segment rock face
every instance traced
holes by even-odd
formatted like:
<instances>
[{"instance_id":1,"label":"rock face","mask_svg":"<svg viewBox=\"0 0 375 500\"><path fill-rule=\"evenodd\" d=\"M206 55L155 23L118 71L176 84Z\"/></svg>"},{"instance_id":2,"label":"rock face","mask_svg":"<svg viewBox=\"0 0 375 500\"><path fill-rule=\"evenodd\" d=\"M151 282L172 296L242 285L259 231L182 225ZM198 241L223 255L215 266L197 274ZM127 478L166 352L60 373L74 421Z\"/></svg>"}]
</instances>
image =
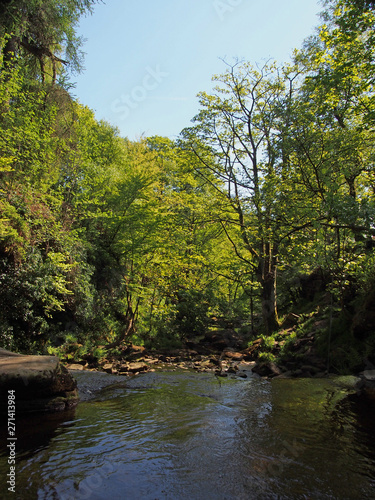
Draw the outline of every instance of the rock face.
<instances>
[{"instance_id":1,"label":"rock face","mask_svg":"<svg viewBox=\"0 0 375 500\"><path fill-rule=\"evenodd\" d=\"M60 411L72 407L78 403L77 383L65 367L61 365L59 359L53 356L37 356L21 355L0 349L0 399L2 403L0 407L2 412L6 411L6 402L9 389L15 391L16 405L16 411L22 412L37 411Z\"/></svg>"},{"instance_id":2,"label":"rock face","mask_svg":"<svg viewBox=\"0 0 375 500\"><path fill-rule=\"evenodd\" d=\"M353 318L352 329L354 337L360 340L364 340L374 331L375 325L375 291L374 291L368 295L363 305Z\"/></svg>"}]
</instances>

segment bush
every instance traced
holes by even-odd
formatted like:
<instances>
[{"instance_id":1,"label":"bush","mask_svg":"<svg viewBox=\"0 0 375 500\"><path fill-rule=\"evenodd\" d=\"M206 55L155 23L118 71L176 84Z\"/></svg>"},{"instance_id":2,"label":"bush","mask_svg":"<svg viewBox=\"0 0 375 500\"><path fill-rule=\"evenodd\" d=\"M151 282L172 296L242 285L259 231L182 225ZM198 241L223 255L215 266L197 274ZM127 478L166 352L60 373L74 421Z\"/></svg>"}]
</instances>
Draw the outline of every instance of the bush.
<instances>
[{"instance_id":1,"label":"bush","mask_svg":"<svg viewBox=\"0 0 375 500\"><path fill-rule=\"evenodd\" d=\"M263 352L258 356L258 360L261 362L274 362L276 359L275 355L269 352Z\"/></svg>"}]
</instances>

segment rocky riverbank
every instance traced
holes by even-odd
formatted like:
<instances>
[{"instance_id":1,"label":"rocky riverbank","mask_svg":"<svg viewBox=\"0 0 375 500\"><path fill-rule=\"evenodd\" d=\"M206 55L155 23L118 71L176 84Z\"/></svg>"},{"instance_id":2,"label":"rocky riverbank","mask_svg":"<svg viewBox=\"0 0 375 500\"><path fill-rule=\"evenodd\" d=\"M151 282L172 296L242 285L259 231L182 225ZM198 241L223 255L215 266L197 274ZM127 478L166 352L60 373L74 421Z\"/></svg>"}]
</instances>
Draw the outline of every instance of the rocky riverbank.
<instances>
[{"instance_id":1,"label":"rocky riverbank","mask_svg":"<svg viewBox=\"0 0 375 500\"><path fill-rule=\"evenodd\" d=\"M296 338L292 337L299 317L291 314L284 323L285 328L280 331L271 342L266 345L267 339L261 337L247 343L247 347L243 349L244 339L235 331L230 329L209 331L203 338L196 342L188 341L183 348L163 351L148 350L141 346L125 345L118 349L115 355L110 352L98 362L87 357L79 362L66 365L70 369L82 371L88 370L105 372L113 376L121 375L126 377L155 370L193 370L199 372L210 372L219 377L236 376L245 378L254 373L265 378L322 378L338 374L331 369L326 359L319 355L315 341L321 330L327 326L325 320L315 319L306 333ZM358 390L367 396L375 393L375 372L365 370L358 380Z\"/></svg>"},{"instance_id":2,"label":"rocky riverbank","mask_svg":"<svg viewBox=\"0 0 375 500\"><path fill-rule=\"evenodd\" d=\"M115 355L108 352L107 356L98 362L89 358L65 365L72 370L82 370L103 371L109 374L130 376L153 370L164 369L188 369L200 372L212 372L216 375L225 377L230 374L235 374L245 377L249 369L263 377L271 378L278 377L282 378L297 377L324 377L328 372L325 361L318 356L313 346L314 342L313 336L300 339L293 346L294 351L292 355L276 362L265 360L259 356L264 348L264 339L260 338L253 341L245 349L241 348L244 340L233 330L216 330L207 333L205 337L199 342L187 342L184 348L164 351L147 350L143 347L132 345L122 346ZM283 342L275 342L269 353L273 356L279 352Z\"/></svg>"},{"instance_id":3,"label":"rocky riverbank","mask_svg":"<svg viewBox=\"0 0 375 500\"><path fill-rule=\"evenodd\" d=\"M238 352L233 349L229 348L219 353L215 352L200 354L195 350L187 348L180 349L161 352L152 351L148 351L138 346L129 346L123 350L122 354L115 356L108 356L108 358L101 360L97 366L83 361L81 363L67 364L66 366L69 370L78 371L99 371L114 375L130 376L151 371L180 369L187 370L193 370L199 372L211 372L218 376L226 376L229 374L236 374L245 377L244 371L249 371L257 363L248 359L244 353Z\"/></svg>"}]
</instances>

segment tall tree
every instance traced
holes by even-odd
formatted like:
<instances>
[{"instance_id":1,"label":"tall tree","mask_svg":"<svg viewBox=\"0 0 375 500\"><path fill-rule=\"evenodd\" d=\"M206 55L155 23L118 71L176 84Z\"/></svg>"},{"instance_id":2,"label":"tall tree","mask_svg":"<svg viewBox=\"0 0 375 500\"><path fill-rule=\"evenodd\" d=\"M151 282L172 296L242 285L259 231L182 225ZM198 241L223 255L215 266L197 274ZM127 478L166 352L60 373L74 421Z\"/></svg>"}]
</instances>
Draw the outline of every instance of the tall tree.
<instances>
[{"instance_id":1,"label":"tall tree","mask_svg":"<svg viewBox=\"0 0 375 500\"><path fill-rule=\"evenodd\" d=\"M215 187L233 208L237 220L223 218L221 224L229 239L228 226L234 224L238 226L242 239L242 249L233 244L236 255L248 265L255 275L261 287L262 314L265 331L269 334L278 327L276 288L277 266L282 237L280 223L284 216L283 211L287 205L282 204L281 188L285 161L283 149L284 135L286 128L287 112L281 110L289 107L289 102L292 97L294 76L288 71L278 70L275 65L270 64L255 70L250 64L230 66L225 74L214 78L219 83L214 94L200 93L200 102L202 110L195 118L196 126L184 131L184 135L188 145L200 160L198 171L208 182L212 173L222 181L222 187Z\"/></svg>"},{"instance_id":2,"label":"tall tree","mask_svg":"<svg viewBox=\"0 0 375 500\"><path fill-rule=\"evenodd\" d=\"M372 247L374 216L374 152L373 148L374 112L375 107L373 78L375 49L375 14L370 2L351 0L326 1L327 9L323 14L324 24L318 29L318 35L307 40L303 49L296 56L297 63L303 65L304 81L294 108L290 130L291 148L294 152L292 170L306 190L306 197L314 199L316 214L316 228L320 227L320 238L323 243L318 254L325 256L320 261L337 277L339 288L343 289L342 283L347 282L355 267L354 261L360 261L362 254Z\"/></svg>"}]
</instances>

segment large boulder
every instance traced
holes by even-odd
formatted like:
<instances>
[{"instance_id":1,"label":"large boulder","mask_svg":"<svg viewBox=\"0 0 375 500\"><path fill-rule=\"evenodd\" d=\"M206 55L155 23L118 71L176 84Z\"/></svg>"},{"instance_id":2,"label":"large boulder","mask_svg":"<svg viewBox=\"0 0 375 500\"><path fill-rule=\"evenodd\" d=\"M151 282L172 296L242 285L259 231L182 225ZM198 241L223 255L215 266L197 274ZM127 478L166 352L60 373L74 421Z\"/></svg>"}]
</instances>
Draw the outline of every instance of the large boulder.
<instances>
[{"instance_id":1,"label":"large boulder","mask_svg":"<svg viewBox=\"0 0 375 500\"><path fill-rule=\"evenodd\" d=\"M16 406L16 412L43 411L59 411L70 408L78 403L77 383L67 369L62 365L57 357L49 356L20 355L0 348L0 399L4 403L0 405L1 412L6 412L8 391L14 391Z\"/></svg>"}]
</instances>

